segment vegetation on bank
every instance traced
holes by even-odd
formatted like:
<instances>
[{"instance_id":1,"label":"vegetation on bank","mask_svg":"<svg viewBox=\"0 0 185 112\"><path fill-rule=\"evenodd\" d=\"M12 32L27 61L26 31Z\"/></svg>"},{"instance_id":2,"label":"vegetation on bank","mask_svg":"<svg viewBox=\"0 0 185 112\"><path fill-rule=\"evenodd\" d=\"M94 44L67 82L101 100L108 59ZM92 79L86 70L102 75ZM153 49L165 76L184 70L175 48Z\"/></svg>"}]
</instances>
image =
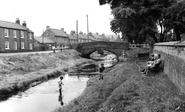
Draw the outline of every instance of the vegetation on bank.
<instances>
[{"instance_id":1,"label":"vegetation on bank","mask_svg":"<svg viewBox=\"0 0 185 112\"><path fill-rule=\"evenodd\" d=\"M82 95L75 99L65 106L55 110L54 112L174 112L176 111L181 112L185 111L182 105L184 100L180 97L180 93L178 89L174 85L164 73L157 73L150 76L143 76L139 71L136 61L136 59L140 66L144 66L147 59L134 58L138 52L136 53L128 51L128 56L132 56L132 59L129 59L125 62L117 64L113 69L104 74L104 79L99 81L99 76L94 76L87 82L87 86L85 90Z\"/></svg>"},{"instance_id":2,"label":"vegetation on bank","mask_svg":"<svg viewBox=\"0 0 185 112\"><path fill-rule=\"evenodd\" d=\"M51 78L56 77L62 74L64 70L69 68L75 65L76 64L86 61L86 59L80 58L78 53L77 52L73 50L69 50L69 51L53 53L33 54L16 55L6 56L1 56L0 59L0 100L4 100L4 98L6 98L22 90L24 90L30 87L30 86L34 86L38 84Z\"/></svg>"}]
</instances>

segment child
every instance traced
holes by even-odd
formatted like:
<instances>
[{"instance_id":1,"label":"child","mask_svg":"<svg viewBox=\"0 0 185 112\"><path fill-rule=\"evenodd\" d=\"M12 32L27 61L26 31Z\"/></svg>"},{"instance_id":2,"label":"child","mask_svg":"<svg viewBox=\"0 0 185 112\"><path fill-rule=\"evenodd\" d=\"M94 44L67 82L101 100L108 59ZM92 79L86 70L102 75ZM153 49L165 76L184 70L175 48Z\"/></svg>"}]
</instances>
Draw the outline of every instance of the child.
<instances>
[{"instance_id":1,"label":"child","mask_svg":"<svg viewBox=\"0 0 185 112\"><path fill-rule=\"evenodd\" d=\"M103 75L104 74L102 74L105 69L103 62L101 65L100 63L99 69L99 73L100 75L99 80L101 80L102 79L103 81Z\"/></svg>"},{"instance_id":2,"label":"child","mask_svg":"<svg viewBox=\"0 0 185 112\"><path fill-rule=\"evenodd\" d=\"M62 89L62 85L64 85L62 81L63 79L62 75L60 78L60 81L58 82L59 86L59 93L61 94Z\"/></svg>"}]
</instances>

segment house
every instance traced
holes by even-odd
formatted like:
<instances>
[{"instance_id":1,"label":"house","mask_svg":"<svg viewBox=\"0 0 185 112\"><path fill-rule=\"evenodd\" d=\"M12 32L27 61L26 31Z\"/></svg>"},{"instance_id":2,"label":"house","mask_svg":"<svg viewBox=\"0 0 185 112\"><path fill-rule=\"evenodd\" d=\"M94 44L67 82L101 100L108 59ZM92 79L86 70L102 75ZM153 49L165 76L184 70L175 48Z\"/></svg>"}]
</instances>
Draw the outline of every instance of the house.
<instances>
[{"instance_id":1,"label":"house","mask_svg":"<svg viewBox=\"0 0 185 112\"><path fill-rule=\"evenodd\" d=\"M122 40L119 35L104 35L108 38L109 38L110 41L120 41L118 42L122 41Z\"/></svg>"},{"instance_id":2,"label":"house","mask_svg":"<svg viewBox=\"0 0 185 112\"><path fill-rule=\"evenodd\" d=\"M77 36L75 33L75 31L71 31L71 32L72 33L68 34L69 38L69 44L71 45L75 45L79 42L76 41L78 41Z\"/></svg>"},{"instance_id":3,"label":"house","mask_svg":"<svg viewBox=\"0 0 185 112\"><path fill-rule=\"evenodd\" d=\"M34 32L27 28L27 25L25 21L23 21L22 25L20 25L20 21L18 17L15 22L9 22L0 20L0 52L14 52L27 51L31 51L35 49L33 49L34 43Z\"/></svg>"},{"instance_id":4,"label":"house","mask_svg":"<svg viewBox=\"0 0 185 112\"><path fill-rule=\"evenodd\" d=\"M101 34L103 35L99 35L101 36L103 41L110 41L109 38L106 37L105 34Z\"/></svg>"},{"instance_id":5,"label":"house","mask_svg":"<svg viewBox=\"0 0 185 112\"><path fill-rule=\"evenodd\" d=\"M55 46L55 42L48 38L47 37L35 36L34 39L35 39L34 42L34 49L39 51L40 50L52 50L52 47Z\"/></svg>"},{"instance_id":6,"label":"house","mask_svg":"<svg viewBox=\"0 0 185 112\"><path fill-rule=\"evenodd\" d=\"M84 32L79 32L78 37L78 43L82 43L89 42L89 39L87 35L85 34L82 33Z\"/></svg>"},{"instance_id":7,"label":"house","mask_svg":"<svg viewBox=\"0 0 185 112\"><path fill-rule=\"evenodd\" d=\"M96 41L96 38L91 35L91 33L89 33L88 37L89 35L89 42L93 42Z\"/></svg>"},{"instance_id":8,"label":"house","mask_svg":"<svg viewBox=\"0 0 185 112\"><path fill-rule=\"evenodd\" d=\"M67 46L69 45L69 37L64 30L64 28L58 29L54 29L49 27L51 26L46 26L46 30L43 32L42 36L45 37L49 38L53 41L55 42L55 47L56 47L60 46L58 47Z\"/></svg>"},{"instance_id":9,"label":"house","mask_svg":"<svg viewBox=\"0 0 185 112\"><path fill-rule=\"evenodd\" d=\"M89 34L97 40L95 41L104 41L103 37L101 36L97 33L91 33Z\"/></svg>"}]
</instances>

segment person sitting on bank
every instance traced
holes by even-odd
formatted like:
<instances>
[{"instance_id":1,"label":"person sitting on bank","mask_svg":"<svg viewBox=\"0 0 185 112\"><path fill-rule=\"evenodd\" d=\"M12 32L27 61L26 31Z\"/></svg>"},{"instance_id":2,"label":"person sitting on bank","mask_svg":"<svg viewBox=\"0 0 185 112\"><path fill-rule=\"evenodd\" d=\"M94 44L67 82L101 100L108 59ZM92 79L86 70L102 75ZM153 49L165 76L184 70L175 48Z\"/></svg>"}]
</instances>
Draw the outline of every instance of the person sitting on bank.
<instances>
[{"instance_id":1,"label":"person sitting on bank","mask_svg":"<svg viewBox=\"0 0 185 112\"><path fill-rule=\"evenodd\" d=\"M102 79L103 81L103 72L105 69L104 64L102 62L99 67L99 76L100 74L99 80L101 80Z\"/></svg>"},{"instance_id":2,"label":"person sitting on bank","mask_svg":"<svg viewBox=\"0 0 185 112\"><path fill-rule=\"evenodd\" d=\"M145 69L141 70L141 73L148 75L148 71L150 70L154 70L159 69L159 66L161 62L162 61L160 57L161 57L160 54L154 54L153 59L155 60L147 62L147 65Z\"/></svg>"}]
</instances>

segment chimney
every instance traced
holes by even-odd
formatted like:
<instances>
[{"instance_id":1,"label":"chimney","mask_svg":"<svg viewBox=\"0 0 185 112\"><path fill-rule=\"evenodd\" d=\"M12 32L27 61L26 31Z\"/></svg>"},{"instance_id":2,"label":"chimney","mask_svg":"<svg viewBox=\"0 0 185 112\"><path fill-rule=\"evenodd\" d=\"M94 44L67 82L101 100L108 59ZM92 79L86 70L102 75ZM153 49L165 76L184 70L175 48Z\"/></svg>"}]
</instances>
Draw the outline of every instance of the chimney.
<instances>
[{"instance_id":1,"label":"chimney","mask_svg":"<svg viewBox=\"0 0 185 112\"><path fill-rule=\"evenodd\" d=\"M46 30L50 29L50 26L46 26Z\"/></svg>"},{"instance_id":2,"label":"chimney","mask_svg":"<svg viewBox=\"0 0 185 112\"><path fill-rule=\"evenodd\" d=\"M75 31L71 31L71 34L75 34Z\"/></svg>"},{"instance_id":3,"label":"chimney","mask_svg":"<svg viewBox=\"0 0 185 112\"><path fill-rule=\"evenodd\" d=\"M83 34L82 30L81 32L80 30L79 34Z\"/></svg>"},{"instance_id":4,"label":"chimney","mask_svg":"<svg viewBox=\"0 0 185 112\"><path fill-rule=\"evenodd\" d=\"M23 21L22 26L26 27L26 23L27 22Z\"/></svg>"},{"instance_id":5,"label":"chimney","mask_svg":"<svg viewBox=\"0 0 185 112\"><path fill-rule=\"evenodd\" d=\"M15 23L20 24L20 22L19 18L16 18L16 19Z\"/></svg>"},{"instance_id":6,"label":"chimney","mask_svg":"<svg viewBox=\"0 0 185 112\"><path fill-rule=\"evenodd\" d=\"M64 31L64 28L61 28L62 31Z\"/></svg>"}]
</instances>

